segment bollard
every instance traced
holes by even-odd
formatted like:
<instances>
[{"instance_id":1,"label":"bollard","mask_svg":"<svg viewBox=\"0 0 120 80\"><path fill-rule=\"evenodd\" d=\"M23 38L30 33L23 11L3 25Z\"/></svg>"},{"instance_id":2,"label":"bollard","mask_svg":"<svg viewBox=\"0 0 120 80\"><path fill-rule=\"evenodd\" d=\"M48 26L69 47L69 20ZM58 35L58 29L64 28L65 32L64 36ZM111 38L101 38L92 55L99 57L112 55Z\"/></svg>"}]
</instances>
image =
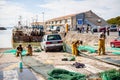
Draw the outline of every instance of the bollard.
<instances>
[{"instance_id":1,"label":"bollard","mask_svg":"<svg viewBox=\"0 0 120 80\"><path fill-rule=\"evenodd\" d=\"M19 69L23 69L23 65L21 60L19 63Z\"/></svg>"},{"instance_id":2,"label":"bollard","mask_svg":"<svg viewBox=\"0 0 120 80\"><path fill-rule=\"evenodd\" d=\"M24 69L19 69L19 73L20 71L22 74L23 70Z\"/></svg>"}]
</instances>

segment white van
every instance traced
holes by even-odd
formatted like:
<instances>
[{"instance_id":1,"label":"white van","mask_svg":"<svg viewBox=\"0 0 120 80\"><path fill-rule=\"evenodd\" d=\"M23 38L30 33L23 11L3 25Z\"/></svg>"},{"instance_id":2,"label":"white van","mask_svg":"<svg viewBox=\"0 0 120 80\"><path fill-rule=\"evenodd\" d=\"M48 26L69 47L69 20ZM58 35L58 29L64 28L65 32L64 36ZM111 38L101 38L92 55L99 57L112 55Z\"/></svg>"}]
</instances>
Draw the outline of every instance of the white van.
<instances>
[{"instance_id":1,"label":"white van","mask_svg":"<svg viewBox=\"0 0 120 80\"><path fill-rule=\"evenodd\" d=\"M47 34L49 35L44 35L42 39L42 42L40 43L41 45L41 49L45 51L46 52L50 50L54 50L52 51L57 50L62 51L63 49L63 42L61 36L58 34Z\"/></svg>"}]
</instances>

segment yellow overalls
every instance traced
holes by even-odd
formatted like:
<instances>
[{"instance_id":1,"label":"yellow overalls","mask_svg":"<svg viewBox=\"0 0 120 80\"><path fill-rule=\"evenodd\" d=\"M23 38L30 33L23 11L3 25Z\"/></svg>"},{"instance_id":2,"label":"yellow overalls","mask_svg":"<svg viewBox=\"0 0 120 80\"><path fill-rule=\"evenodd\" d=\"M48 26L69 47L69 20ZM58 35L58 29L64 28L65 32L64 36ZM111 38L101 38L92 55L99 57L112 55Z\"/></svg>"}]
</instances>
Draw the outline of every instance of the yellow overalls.
<instances>
[{"instance_id":1,"label":"yellow overalls","mask_svg":"<svg viewBox=\"0 0 120 80\"><path fill-rule=\"evenodd\" d=\"M78 46L77 42L73 42L72 45L72 55L78 56L76 55L78 55L77 44Z\"/></svg>"},{"instance_id":2,"label":"yellow overalls","mask_svg":"<svg viewBox=\"0 0 120 80\"><path fill-rule=\"evenodd\" d=\"M65 27L66 34L68 31L68 24L66 24L66 29Z\"/></svg>"},{"instance_id":3,"label":"yellow overalls","mask_svg":"<svg viewBox=\"0 0 120 80\"><path fill-rule=\"evenodd\" d=\"M98 55L102 54L101 53L101 51L104 56L105 52L105 36L103 36L99 39L98 44Z\"/></svg>"},{"instance_id":4,"label":"yellow overalls","mask_svg":"<svg viewBox=\"0 0 120 80\"><path fill-rule=\"evenodd\" d=\"M72 42L72 55L75 55L75 42Z\"/></svg>"},{"instance_id":5,"label":"yellow overalls","mask_svg":"<svg viewBox=\"0 0 120 80\"><path fill-rule=\"evenodd\" d=\"M27 50L27 55L33 56L32 55L32 47L28 47Z\"/></svg>"}]
</instances>

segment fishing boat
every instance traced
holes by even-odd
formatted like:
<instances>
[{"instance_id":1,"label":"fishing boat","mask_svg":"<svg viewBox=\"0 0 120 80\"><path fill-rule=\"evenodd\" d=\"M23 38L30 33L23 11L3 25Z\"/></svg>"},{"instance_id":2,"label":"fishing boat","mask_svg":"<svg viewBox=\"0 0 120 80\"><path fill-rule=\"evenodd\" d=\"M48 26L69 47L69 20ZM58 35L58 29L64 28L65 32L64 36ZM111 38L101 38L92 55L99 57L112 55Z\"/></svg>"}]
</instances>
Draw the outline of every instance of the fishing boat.
<instances>
[{"instance_id":1,"label":"fishing boat","mask_svg":"<svg viewBox=\"0 0 120 80\"><path fill-rule=\"evenodd\" d=\"M6 28L4 27L0 27L0 30L6 30Z\"/></svg>"},{"instance_id":2,"label":"fishing boat","mask_svg":"<svg viewBox=\"0 0 120 80\"><path fill-rule=\"evenodd\" d=\"M14 44L16 42L20 43L18 42L40 42L42 38L43 34L44 36L43 27L41 29L41 25L39 29L38 25L31 25L31 27L27 26L26 24L24 27L21 23L21 21L18 21L18 25L14 27L14 29L12 31L12 37ZM36 26L37 26L37 27L36 28Z\"/></svg>"}]
</instances>

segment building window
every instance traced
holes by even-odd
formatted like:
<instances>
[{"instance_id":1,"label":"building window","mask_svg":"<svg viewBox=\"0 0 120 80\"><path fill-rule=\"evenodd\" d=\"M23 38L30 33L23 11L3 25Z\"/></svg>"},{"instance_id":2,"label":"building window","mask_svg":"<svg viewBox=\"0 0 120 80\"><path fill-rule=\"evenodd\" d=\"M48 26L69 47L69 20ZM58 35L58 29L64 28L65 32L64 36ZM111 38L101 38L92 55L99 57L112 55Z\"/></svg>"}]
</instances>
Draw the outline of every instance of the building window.
<instances>
[{"instance_id":1,"label":"building window","mask_svg":"<svg viewBox=\"0 0 120 80\"><path fill-rule=\"evenodd\" d=\"M60 21L57 21L57 24L60 24Z\"/></svg>"},{"instance_id":2,"label":"building window","mask_svg":"<svg viewBox=\"0 0 120 80\"><path fill-rule=\"evenodd\" d=\"M67 19L67 23L70 24L71 24L71 19Z\"/></svg>"},{"instance_id":3,"label":"building window","mask_svg":"<svg viewBox=\"0 0 120 80\"><path fill-rule=\"evenodd\" d=\"M61 24L65 24L65 20L63 20L62 19Z\"/></svg>"},{"instance_id":4,"label":"building window","mask_svg":"<svg viewBox=\"0 0 120 80\"><path fill-rule=\"evenodd\" d=\"M53 24L56 24L56 21L54 21Z\"/></svg>"}]
</instances>

